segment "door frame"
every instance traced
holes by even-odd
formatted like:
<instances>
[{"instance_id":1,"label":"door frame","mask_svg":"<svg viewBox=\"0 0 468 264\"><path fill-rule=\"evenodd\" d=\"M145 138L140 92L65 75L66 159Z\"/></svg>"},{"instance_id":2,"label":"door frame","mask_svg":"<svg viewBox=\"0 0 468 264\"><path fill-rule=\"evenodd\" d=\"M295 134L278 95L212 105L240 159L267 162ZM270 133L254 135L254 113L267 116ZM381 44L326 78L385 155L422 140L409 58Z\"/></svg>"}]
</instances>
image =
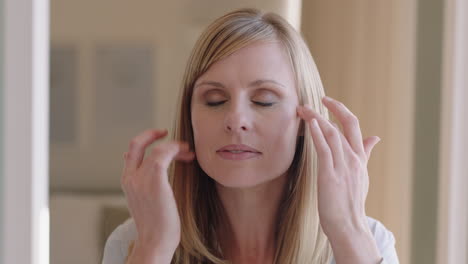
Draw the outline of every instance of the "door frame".
<instances>
[{"instance_id":1,"label":"door frame","mask_svg":"<svg viewBox=\"0 0 468 264\"><path fill-rule=\"evenodd\" d=\"M3 57L2 104L2 134L2 165L1 170L2 188L0 201L2 205L0 214L1 219L1 245L0 263L20 263L43 264L49 263L49 211L48 202L49 114L49 0L3 0L2 35L0 47Z\"/></svg>"},{"instance_id":2,"label":"door frame","mask_svg":"<svg viewBox=\"0 0 468 264\"><path fill-rule=\"evenodd\" d=\"M468 170L468 139L464 136L468 135L468 107L466 103L468 99L468 78L466 70L468 66L468 11L468 3L464 0L446 0L445 4L444 25L443 65L442 98L442 115L440 147L439 194L437 257L437 263L441 264L450 263L468 263L467 251L468 247L468 210L466 206L468 199L468 193L466 189L468 185L468 178L466 174Z\"/></svg>"}]
</instances>

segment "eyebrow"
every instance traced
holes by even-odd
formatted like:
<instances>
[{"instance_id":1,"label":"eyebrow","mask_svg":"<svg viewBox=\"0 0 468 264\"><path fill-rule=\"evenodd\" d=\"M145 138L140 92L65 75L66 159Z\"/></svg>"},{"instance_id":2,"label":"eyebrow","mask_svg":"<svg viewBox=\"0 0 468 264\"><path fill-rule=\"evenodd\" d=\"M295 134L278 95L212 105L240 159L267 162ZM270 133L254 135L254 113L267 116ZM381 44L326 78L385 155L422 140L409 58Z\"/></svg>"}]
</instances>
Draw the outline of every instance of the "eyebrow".
<instances>
[{"instance_id":1,"label":"eyebrow","mask_svg":"<svg viewBox=\"0 0 468 264\"><path fill-rule=\"evenodd\" d=\"M286 87L282 84L274 80L270 79L260 79L252 82L247 86L251 87L258 86L264 83L274 83L284 88ZM210 85L221 88L225 88L225 87L222 83L214 81L202 81L194 87L194 89L199 86L204 85Z\"/></svg>"}]
</instances>

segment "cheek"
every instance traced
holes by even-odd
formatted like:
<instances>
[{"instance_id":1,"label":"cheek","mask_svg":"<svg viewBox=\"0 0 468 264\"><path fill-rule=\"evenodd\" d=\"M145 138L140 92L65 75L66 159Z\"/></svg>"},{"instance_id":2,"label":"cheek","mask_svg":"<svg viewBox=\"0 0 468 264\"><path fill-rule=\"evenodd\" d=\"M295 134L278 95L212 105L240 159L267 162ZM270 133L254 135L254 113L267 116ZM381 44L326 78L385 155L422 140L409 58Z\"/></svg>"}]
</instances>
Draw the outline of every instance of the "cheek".
<instances>
[{"instance_id":1,"label":"cheek","mask_svg":"<svg viewBox=\"0 0 468 264\"><path fill-rule=\"evenodd\" d=\"M277 118L271 119L272 121L267 124L271 126L270 131L270 136L268 139L269 143L274 142L274 144L269 144L270 148L269 152L273 155L275 159L282 159L288 162L292 160L294 156L296 145L297 137L300 121L299 117L294 113L293 115L292 111L284 111L281 115L277 115Z\"/></svg>"},{"instance_id":2,"label":"cheek","mask_svg":"<svg viewBox=\"0 0 468 264\"><path fill-rule=\"evenodd\" d=\"M192 124L193 134L195 142L195 145L203 145L204 137L206 137L206 131L205 131L208 125L207 123L206 125L207 119L202 116L197 110L193 110L192 113Z\"/></svg>"},{"instance_id":3,"label":"cheek","mask_svg":"<svg viewBox=\"0 0 468 264\"><path fill-rule=\"evenodd\" d=\"M192 125L195 147L196 154L199 158L207 154L207 150L212 146L214 137L217 133L216 132L215 125L216 121L213 117L209 117L201 111L197 109L192 109Z\"/></svg>"},{"instance_id":4,"label":"cheek","mask_svg":"<svg viewBox=\"0 0 468 264\"><path fill-rule=\"evenodd\" d=\"M288 135L293 132L297 132L300 123L300 119L296 114L295 110L288 108L282 108L277 110L270 116L266 116L262 119L269 121L260 121L271 129L277 133L273 133L279 137L290 138Z\"/></svg>"}]
</instances>

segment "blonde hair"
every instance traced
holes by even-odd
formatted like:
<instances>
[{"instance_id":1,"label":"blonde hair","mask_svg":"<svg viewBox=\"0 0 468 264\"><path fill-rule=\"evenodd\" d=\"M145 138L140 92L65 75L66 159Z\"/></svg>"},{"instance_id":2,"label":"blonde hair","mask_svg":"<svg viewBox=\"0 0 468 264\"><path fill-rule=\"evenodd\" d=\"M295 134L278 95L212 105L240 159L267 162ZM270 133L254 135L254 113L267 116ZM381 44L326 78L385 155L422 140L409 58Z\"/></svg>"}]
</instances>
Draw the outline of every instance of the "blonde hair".
<instances>
[{"instance_id":1,"label":"blonde hair","mask_svg":"<svg viewBox=\"0 0 468 264\"><path fill-rule=\"evenodd\" d=\"M195 148L191 120L191 99L195 82L214 63L232 54L242 48L257 41L279 41L287 54L295 74L297 91L300 104L308 104L328 119L328 113L321 103L324 92L318 71L307 46L299 33L282 17L273 13L265 13L255 9L240 9L226 14L213 22L201 35L195 45L189 58L183 79L178 116L173 132L173 139L189 142L191 149ZM280 217L277 221L276 240L277 250L274 263L329 263L331 255L331 246L320 225L318 213L317 192L317 156L310 136L299 136L297 140L296 153L290 168L289 187L280 206ZM212 263L221 264L230 263L223 256L216 232L225 219L224 211L216 192L215 183L200 167L196 160L190 163L173 162L169 178L178 207L181 223L181 240L171 263L179 264ZM301 122L300 135L309 135L308 127Z\"/></svg>"}]
</instances>

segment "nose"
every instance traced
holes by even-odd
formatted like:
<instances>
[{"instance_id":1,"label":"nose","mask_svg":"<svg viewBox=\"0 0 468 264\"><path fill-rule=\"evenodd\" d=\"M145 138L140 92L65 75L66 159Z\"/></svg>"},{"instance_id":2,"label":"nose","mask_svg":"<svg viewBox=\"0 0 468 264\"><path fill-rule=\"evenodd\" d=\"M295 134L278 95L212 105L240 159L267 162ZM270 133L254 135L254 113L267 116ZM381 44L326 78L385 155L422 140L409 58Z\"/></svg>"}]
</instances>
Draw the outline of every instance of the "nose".
<instances>
[{"instance_id":1,"label":"nose","mask_svg":"<svg viewBox=\"0 0 468 264\"><path fill-rule=\"evenodd\" d=\"M237 133L246 132L250 130L250 120L248 111L240 105L236 106L232 104L225 116L224 125L225 131L229 133Z\"/></svg>"}]
</instances>

